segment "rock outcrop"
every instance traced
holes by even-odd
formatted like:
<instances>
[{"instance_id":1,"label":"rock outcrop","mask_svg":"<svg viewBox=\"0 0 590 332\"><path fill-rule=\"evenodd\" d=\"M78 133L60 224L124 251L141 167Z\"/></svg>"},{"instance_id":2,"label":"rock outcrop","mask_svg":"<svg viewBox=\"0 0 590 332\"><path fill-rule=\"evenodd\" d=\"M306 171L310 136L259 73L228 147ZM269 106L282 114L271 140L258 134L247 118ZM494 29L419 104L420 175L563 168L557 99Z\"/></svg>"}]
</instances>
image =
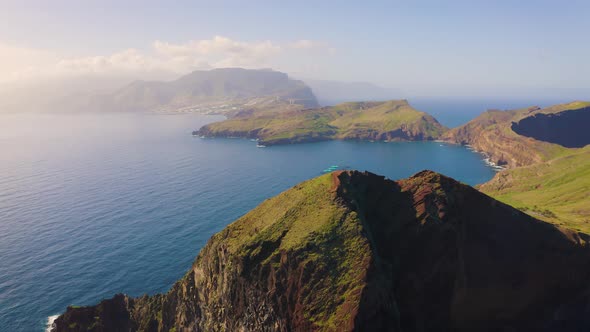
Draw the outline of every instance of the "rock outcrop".
<instances>
[{"instance_id":1,"label":"rock outcrop","mask_svg":"<svg viewBox=\"0 0 590 332\"><path fill-rule=\"evenodd\" d=\"M587 281L590 276L590 250L587 244L588 236L544 223L493 199L468 186L434 172L424 171L404 180L392 181L371 173L352 171L338 171L302 183L266 201L213 237L201 251L190 270L167 294L134 299L120 294L95 306L77 308L71 307L55 321L54 331L422 331L580 331L590 329L590 287Z\"/></svg>"},{"instance_id":2,"label":"rock outcrop","mask_svg":"<svg viewBox=\"0 0 590 332\"><path fill-rule=\"evenodd\" d=\"M577 110L565 111L555 114L544 114L542 113L527 117L517 122L513 122L511 128L514 132L520 135L533 138L538 140L557 144L571 148L580 148L590 144L590 130L587 129L590 124L590 107L586 107Z\"/></svg>"}]
</instances>

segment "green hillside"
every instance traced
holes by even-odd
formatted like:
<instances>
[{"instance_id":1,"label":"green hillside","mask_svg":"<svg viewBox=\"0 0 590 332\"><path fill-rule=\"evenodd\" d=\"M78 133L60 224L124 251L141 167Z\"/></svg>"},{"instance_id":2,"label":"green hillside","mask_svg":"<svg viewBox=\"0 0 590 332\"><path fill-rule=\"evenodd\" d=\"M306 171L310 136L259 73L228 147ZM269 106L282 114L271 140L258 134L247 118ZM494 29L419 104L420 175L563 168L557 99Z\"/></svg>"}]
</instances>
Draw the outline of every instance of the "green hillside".
<instances>
[{"instance_id":1,"label":"green hillside","mask_svg":"<svg viewBox=\"0 0 590 332\"><path fill-rule=\"evenodd\" d=\"M479 187L483 192L499 200L522 210L534 216L547 221L585 232L590 232L590 146L580 149L569 149L562 151L560 157L545 162L501 172L493 180Z\"/></svg>"},{"instance_id":2,"label":"green hillside","mask_svg":"<svg viewBox=\"0 0 590 332\"><path fill-rule=\"evenodd\" d=\"M397 140L430 140L438 138L446 129L432 116L414 109L404 100L393 100L382 102L352 102L340 104L336 106L302 110L256 112L243 116L239 115L230 119L205 126L195 133L199 135L215 137L243 137L260 139L264 145L297 143L334 139L357 139L390 141Z\"/></svg>"}]
</instances>

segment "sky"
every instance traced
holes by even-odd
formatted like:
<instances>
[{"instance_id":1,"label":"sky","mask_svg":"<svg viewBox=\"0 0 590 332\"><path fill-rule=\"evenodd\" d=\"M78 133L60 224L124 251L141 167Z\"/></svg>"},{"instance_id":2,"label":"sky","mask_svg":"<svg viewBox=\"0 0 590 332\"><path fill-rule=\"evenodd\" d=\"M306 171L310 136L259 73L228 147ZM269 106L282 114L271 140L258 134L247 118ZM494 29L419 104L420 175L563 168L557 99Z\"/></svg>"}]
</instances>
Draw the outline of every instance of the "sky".
<instances>
[{"instance_id":1,"label":"sky","mask_svg":"<svg viewBox=\"0 0 590 332\"><path fill-rule=\"evenodd\" d=\"M439 95L443 96L545 94L584 94L590 91L590 1L527 1L339 1L129 1L0 0L0 83L7 86L29 82L92 76L97 77L117 76L132 79L170 79L197 69L224 67L269 68L286 72L297 78L369 82L400 90L412 95Z\"/></svg>"}]
</instances>

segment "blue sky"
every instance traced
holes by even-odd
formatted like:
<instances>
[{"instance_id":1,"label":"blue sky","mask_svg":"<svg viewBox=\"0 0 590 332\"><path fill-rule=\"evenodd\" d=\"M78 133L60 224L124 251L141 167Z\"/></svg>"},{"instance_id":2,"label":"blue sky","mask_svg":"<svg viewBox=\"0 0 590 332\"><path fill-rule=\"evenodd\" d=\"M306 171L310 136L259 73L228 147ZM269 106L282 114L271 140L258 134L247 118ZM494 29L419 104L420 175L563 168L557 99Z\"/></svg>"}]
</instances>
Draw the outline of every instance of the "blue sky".
<instances>
[{"instance_id":1,"label":"blue sky","mask_svg":"<svg viewBox=\"0 0 590 332\"><path fill-rule=\"evenodd\" d=\"M499 94L515 93L558 93L565 90L586 91L590 88L590 19L590 1L376 1L367 3L338 1L184 1L165 2L147 1L54 1L11 1L0 3L0 44L13 52L19 63L14 64L0 56L0 72L27 66L29 77L39 67L49 67L55 62L75 63L77 71L88 58L109 57L130 49L136 52L131 56L146 64L142 57L148 57L155 77L166 71L180 72L197 68L223 66L270 67L301 77L350 81L367 81L421 95L449 95L490 94L493 89ZM198 42L215 40L215 36L224 37L216 41L227 46L217 47L215 55ZM167 61L162 52L169 56L174 52L176 67L160 66ZM237 53L227 54L236 45L249 53L243 57ZM154 46L156 41L167 47L165 51ZM134 65L133 72L141 76L139 65ZM32 53L30 61L18 52ZM116 71L119 67L109 63L109 70ZM180 55L178 46L185 47Z\"/></svg>"}]
</instances>

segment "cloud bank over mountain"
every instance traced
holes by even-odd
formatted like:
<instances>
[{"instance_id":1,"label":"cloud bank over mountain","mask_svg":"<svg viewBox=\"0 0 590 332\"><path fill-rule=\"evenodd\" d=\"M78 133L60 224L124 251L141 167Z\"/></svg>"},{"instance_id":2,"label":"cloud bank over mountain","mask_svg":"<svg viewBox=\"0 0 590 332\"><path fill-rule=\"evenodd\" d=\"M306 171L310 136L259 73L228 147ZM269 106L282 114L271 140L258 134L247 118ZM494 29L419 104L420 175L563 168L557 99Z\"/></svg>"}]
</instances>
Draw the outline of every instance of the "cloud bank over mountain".
<instances>
[{"instance_id":1,"label":"cloud bank over mountain","mask_svg":"<svg viewBox=\"0 0 590 332\"><path fill-rule=\"evenodd\" d=\"M320 53L328 55L336 50L322 42L304 39L287 42L277 42L269 40L249 41L241 41L222 36L215 36L209 39L192 40L179 43L157 40L145 49L131 48L104 55L84 55L74 56L48 50L23 47L0 42L0 82L11 85L33 81L71 78L83 76L111 77L129 77L133 79L170 79L194 70L231 67L254 68L274 67L286 56L300 56Z\"/></svg>"}]
</instances>

